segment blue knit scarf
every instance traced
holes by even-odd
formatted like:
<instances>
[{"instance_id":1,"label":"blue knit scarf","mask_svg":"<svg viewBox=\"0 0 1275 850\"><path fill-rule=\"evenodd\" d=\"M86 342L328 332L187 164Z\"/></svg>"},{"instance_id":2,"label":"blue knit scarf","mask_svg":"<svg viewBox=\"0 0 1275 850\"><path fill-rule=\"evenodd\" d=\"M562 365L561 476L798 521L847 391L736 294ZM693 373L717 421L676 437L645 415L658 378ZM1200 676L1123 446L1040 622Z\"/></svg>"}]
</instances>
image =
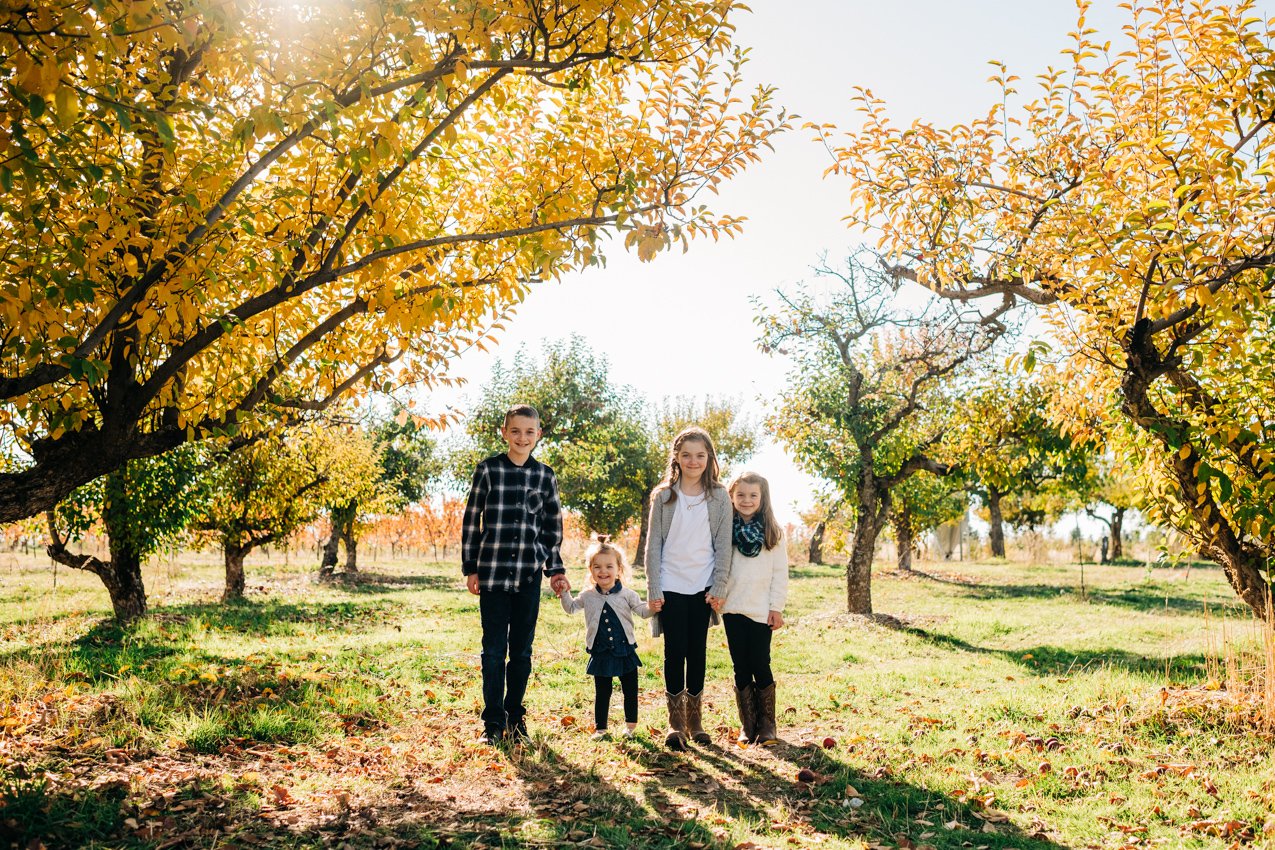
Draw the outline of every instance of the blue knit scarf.
<instances>
[{"instance_id":1,"label":"blue knit scarf","mask_svg":"<svg viewBox=\"0 0 1275 850\"><path fill-rule=\"evenodd\" d=\"M759 555L765 542L765 526L762 517L755 514L752 520L745 522L737 512L733 518L733 543L745 557L755 557Z\"/></svg>"}]
</instances>

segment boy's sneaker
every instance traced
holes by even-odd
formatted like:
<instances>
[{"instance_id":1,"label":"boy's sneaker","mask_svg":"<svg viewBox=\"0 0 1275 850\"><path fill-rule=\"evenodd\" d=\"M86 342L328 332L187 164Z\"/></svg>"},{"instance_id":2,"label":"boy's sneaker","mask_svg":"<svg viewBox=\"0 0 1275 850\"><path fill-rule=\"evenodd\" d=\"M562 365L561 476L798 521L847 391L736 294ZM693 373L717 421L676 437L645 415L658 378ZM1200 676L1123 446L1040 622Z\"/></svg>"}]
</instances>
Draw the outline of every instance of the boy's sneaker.
<instances>
[{"instance_id":1,"label":"boy's sneaker","mask_svg":"<svg viewBox=\"0 0 1275 850\"><path fill-rule=\"evenodd\" d=\"M483 732L479 739L479 743L491 746L496 746L500 744L504 737L505 731L499 727L491 726L486 726Z\"/></svg>"},{"instance_id":2,"label":"boy's sneaker","mask_svg":"<svg viewBox=\"0 0 1275 850\"><path fill-rule=\"evenodd\" d=\"M507 733L508 737L516 743L525 744L530 743L530 737L525 718L521 718L510 724Z\"/></svg>"},{"instance_id":3,"label":"boy's sneaker","mask_svg":"<svg viewBox=\"0 0 1275 850\"><path fill-rule=\"evenodd\" d=\"M610 736L606 729L599 729L590 736L590 740L595 741L600 741L609 740Z\"/></svg>"}]
</instances>

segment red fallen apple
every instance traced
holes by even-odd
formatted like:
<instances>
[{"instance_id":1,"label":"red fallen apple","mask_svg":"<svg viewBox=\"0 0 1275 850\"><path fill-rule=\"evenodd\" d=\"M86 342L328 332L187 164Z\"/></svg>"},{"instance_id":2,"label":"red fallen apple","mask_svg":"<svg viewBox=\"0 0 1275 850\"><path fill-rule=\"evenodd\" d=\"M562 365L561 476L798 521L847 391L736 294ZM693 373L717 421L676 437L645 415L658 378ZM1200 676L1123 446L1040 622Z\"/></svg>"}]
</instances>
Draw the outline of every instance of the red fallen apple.
<instances>
[{"instance_id":1,"label":"red fallen apple","mask_svg":"<svg viewBox=\"0 0 1275 850\"><path fill-rule=\"evenodd\" d=\"M825 737L822 742L823 748L828 749L833 749L836 745L836 740L831 737Z\"/></svg>"},{"instance_id":2,"label":"red fallen apple","mask_svg":"<svg viewBox=\"0 0 1275 850\"><path fill-rule=\"evenodd\" d=\"M819 777L817 773L807 768L802 768L798 773L796 778L798 782L813 783L817 781Z\"/></svg>"}]
</instances>

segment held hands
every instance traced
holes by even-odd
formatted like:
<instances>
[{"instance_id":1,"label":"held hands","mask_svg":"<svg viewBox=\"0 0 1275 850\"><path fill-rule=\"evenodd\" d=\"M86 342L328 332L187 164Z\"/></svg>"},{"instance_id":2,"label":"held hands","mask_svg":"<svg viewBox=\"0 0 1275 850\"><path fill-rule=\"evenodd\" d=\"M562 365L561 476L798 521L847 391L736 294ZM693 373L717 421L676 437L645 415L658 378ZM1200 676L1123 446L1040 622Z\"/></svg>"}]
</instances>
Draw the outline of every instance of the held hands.
<instances>
[{"instance_id":1,"label":"held hands","mask_svg":"<svg viewBox=\"0 0 1275 850\"><path fill-rule=\"evenodd\" d=\"M767 623L773 631L777 631L783 627L784 621L782 613L778 611L770 610L767 620Z\"/></svg>"},{"instance_id":2,"label":"held hands","mask_svg":"<svg viewBox=\"0 0 1275 850\"><path fill-rule=\"evenodd\" d=\"M480 594L479 578L477 574L466 575L466 585L468 590L471 594L478 595Z\"/></svg>"},{"instance_id":3,"label":"held hands","mask_svg":"<svg viewBox=\"0 0 1275 850\"><path fill-rule=\"evenodd\" d=\"M724 606L725 599L721 597L717 597L711 594L706 594L705 599L706 603L716 612L720 612Z\"/></svg>"},{"instance_id":4,"label":"held hands","mask_svg":"<svg viewBox=\"0 0 1275 850\"><path fill-rule=\"evenodd\" d=\"M569 593L571 588L570 583L565 574L559 574L552 577L550 581L550 585L551 589L556 595L560 597L565 593Z\"/></svg>"},{"instance_id":5,"label":"held hands","mask_svg":"<svg viewBox=\"0 0 1275 850\"><path fill-rule=\"evenodd\" d=\"M648 602L649 609L654 613L659 613L662 609L664 605L664 599L652 600Z\"/></svg>"}]
</instances>

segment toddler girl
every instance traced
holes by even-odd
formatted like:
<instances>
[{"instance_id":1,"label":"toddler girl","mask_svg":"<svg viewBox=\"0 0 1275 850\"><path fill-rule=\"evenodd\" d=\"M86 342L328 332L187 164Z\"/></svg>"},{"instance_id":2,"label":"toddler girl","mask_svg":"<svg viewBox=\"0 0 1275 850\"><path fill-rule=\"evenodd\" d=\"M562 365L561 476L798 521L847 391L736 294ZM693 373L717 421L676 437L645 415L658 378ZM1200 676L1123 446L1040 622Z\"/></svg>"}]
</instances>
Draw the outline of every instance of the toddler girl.
<instances>
[{"instance_id":1,"label":"toddler girl","mask_svg":"<svg viewBox=\"0 0 1275 850\"><path fill-rule=\"evenodd\" d=\"M607 737L609 708L613 687L612 678L619 677L622 688L627 738L633 737L637 723L638 701L638 668L642 665L637 654L632 615L636 613L648 619L653 613L635 591L622 586L620 579L626 567L624 553L604 536L600 536L586 553L587 565L593 584L573 599L567 587L560 592L561 605L568 614L583 610L586 621L586 645L591 657L586 672L595 678L595 741Z\"/></svg>"}]
</instances>

